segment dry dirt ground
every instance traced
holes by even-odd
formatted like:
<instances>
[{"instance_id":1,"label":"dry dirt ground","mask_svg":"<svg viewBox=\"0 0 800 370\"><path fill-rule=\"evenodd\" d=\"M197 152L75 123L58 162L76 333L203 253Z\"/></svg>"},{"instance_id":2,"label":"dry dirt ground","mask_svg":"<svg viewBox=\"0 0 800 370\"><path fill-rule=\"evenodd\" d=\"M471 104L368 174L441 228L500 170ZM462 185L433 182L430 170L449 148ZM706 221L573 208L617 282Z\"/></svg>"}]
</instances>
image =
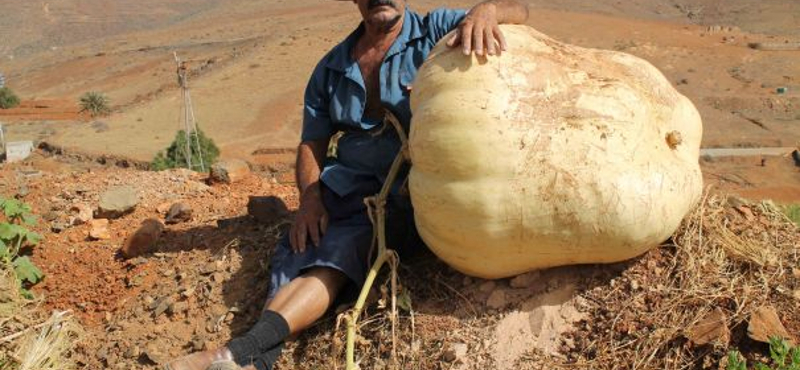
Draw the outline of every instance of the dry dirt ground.
<instances>
[{"instance_id":1,"label":"dry dirt ground","mask_svg":"<svg viewBox=\"0 0 800 370\"><path fill-rule=\"evenodd\" d=\"M29 162L0 167L0 195L18 196L34 206L46 241L30 253L48 276L36 289L50 309L72 309L88 331L74 357L85 368L153 368L164 359L220 344L252 323L265 296L269 254L290 217L260 224L245 214L248 196L277 196L293 210L298 200L287 167L298 137L303 87L316 61L352 29L358 18L351 3L319 0L131 1L72 0L57 2L0 1L0 10L15 17L0 16L0 41L0 70L28 106L0 114L9 140L44 140L83 155L50 157L38 152ZM692 352L692 368L716 368L724 351L716 347L693 348L680 331L666 332L654 315L675 310L670 293L683 288L672 277L683 276L674 264L680 250L668 243L641 258L618 265L561 268L493 282L465 278L425 253L405 262L400 275L413 309L401 311L400 360L407 368L436 369L581 367L586 368L632 368L630 350L649 348L648 333L669 334L670 346L654 349L658 361ZM698 106L705 124L704 147L795 146L800 135L800 50L773 51L750 48L748 44L800 42L800 2L742 0L640 1L535 1L529 24L554 37L578 45L626 51L651 61ZM103 162L134 165L167 146L178 128L179 96L172 51L190 60L192 92L200 126L222 147L224 157L242 157L263 171L237 184L207 186L203 175L179 171L153 173L100 165L91 160L103 154ZM750 198L800 202L800 171L791 157L701 158L706 183ZM135 212L110 223L111 240L89 241L87 224L56 232L51 227L65 220L75 202L94 207L101 192L115 184L134 184L142 199ZM291 345L279 368L315 369L341 365L342 334L333 315ZM118 252L125 238L147 217L163 218L163 207L177 201L189 203L195 211L192 221L167 226L156 252L124 262ZM786 328L800 334L800 272L784 266L768 271L778 277L761 286L757 302L770 301L779 308ZM389 363L388 323L379 302L372 304L359 346L363 368L385 368ZM702 312L714 304L730 313L731 343L756 356L764 347L745 338L747 315L754 307L723 295L717 298L700 297L684 307ZM749 213L728 207L723 211L741 233L797 236L797 229L773 228L757 205L747 206L757 225L745 231ZM72 103L86 91L106 92L114 105L114 114L100 119L79 118ZM439 5L468 6L470 2L420 0L410 4L421 12ZM780 245L793 253L796 267L798 239L788 239ZM597 343L620 345L613 352Z\"/></svg>"},{"instance_id":2,"label":"dry dirt ground","mask_svg":"<svg viewBox=\"0 0 800 370\"><path fill-rule=\"evenodd\" d=\"M782 324L795 338L800 329L800 231L773 208L772 204L714 197L699 212L688 218L680 234L643 256L619 264L561 267L493 281L470 278L454 271L426 251L403 257L400 269L400 311L397 359L402 369L519 369L574 368L615 369L716 368L723 365L727 348L740 348L751 360L764 358L765 345L749 339L746 334L753 311L765 305L777 308ZM207 175L183 170L155 172L98 163L90 158L36 152L32 159L0 168L0 193L25 200L42 219L34 229L45 237L43 243L27 252L47 276L35 289L47 310L70 310L86 329L72 357L81 369L154 369L173 357L220 345L253 324L265 299L271 251L291 220L291 214L278 213L265 222L249 216L247 206L250 195L274 196L292 212L297 206L297 192L282 173L257 172L236 183L207 185ZM333 312L289 346L277 369L342 368L344 331ZM361 369L391 369L391 334L387 311L387 277L382 276L370 301L357 344ZM107 239L93 240L89 223L70 226L74 207L96 208L101 192L118 185L132 185L141 199L133 212L110 221ZM165 210L178 201L193 208L191 220L167 225L152 252L125 261L119 249L145 219L165 220ZM695 324L716 308L724 310L726 336L716 344L698 344L690 340Z\"/></svg>"}]
</instances>

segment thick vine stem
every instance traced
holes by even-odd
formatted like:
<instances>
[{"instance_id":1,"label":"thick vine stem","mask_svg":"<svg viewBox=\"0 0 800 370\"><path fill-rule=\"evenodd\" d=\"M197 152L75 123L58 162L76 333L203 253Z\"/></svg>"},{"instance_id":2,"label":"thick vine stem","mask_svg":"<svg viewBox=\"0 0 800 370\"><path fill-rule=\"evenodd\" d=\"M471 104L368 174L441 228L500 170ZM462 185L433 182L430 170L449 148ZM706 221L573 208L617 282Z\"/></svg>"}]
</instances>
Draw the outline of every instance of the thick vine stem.
<instances>
[{"instance_id":1,"label":"thick vine stem","mask_svg":"<svg viewBox=\"0 0 800 370\"><path fill-rule=\"evenodd\" d=\"M347 326L346 359L346 370L356 370L355 355L355 340L357 333L357 323L364 306L370 290L381 268L388 262L391 268L391 285L392 295L391 300L392 346L392 359L396 362L396 333L395 326L397 313L396 306L396 269L399 262L399 258L396 252L388 247L386 241L386 200L400 170L402 165L408 160L407 137L397 118L387 110L385 118L395 129L401 142L401 149L393 161L386 179L380 191L377 195L365 199L369 215L374 227L373 239L373 245L377 245L377 256L368 273L366 279L356 302L349 316L346 316Z\"/></svg>"}]
</instances>

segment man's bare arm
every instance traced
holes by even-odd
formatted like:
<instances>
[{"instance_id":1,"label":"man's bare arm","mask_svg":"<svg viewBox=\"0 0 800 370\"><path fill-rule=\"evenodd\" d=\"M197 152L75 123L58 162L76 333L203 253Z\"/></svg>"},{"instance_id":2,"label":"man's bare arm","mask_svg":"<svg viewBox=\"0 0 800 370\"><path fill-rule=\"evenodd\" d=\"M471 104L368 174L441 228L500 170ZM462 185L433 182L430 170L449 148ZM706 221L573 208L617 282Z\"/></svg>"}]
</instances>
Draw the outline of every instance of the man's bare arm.
<instances>
[{"instance_id":1,"label":"man's bare arm","mask_svg":"<svg viewBox=\"0 0 800 370\"><path fill-rule=\"evenodd\" d=\"M524 23L528 18L528 6L515 0L489 0L480 3L473 7L461 23L452 38L447 42L448 46L454 47L461 44L464 55L469 55L474 51L476 55L499 55L501 51L507 49L507 45L503 35L498 26L500 24L517 24Z\"/></svg>"},{"instance_id":2,"label":"man's bare arm","mask_svg":"<svg viewBox=\"0 0 800 370\"><path fill-rule=\"evenodd\" d=\"M294 223L290 232L290 241L294 252L305 252L307 236L310 236L313 244L318 246L320 237L326 230L328 217L322 201L321 189L319 180L322 166L327 153L329 139L317 141L306 141L301 143L298 148L296 167L296 180L300 193L300 205Z\"/></svg>"}]
</instances>

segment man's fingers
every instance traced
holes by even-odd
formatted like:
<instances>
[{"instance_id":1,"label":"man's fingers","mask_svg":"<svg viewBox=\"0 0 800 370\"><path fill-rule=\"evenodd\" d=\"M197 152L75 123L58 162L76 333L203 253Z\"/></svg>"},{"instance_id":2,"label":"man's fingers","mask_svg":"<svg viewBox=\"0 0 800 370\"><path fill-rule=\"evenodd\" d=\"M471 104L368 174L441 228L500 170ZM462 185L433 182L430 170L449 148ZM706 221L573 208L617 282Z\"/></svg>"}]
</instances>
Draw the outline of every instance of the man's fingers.
<instances>
[{"instance_id":1,"label":"man's fingers","mask_svg":"<svg viewBox=\"0 0 800 370\"><path fill-rule=\"evenodd\" d=\"M502 32L499 28L500 27L495 27L493 32L495 37L499 44L500 48L500 50L504 51L507 50L508 46L503 33Z\"/></svg>"},{"instance_id":2,"label":"man's fingers","mask_svg":"<svg viewBox=\"0 0 800 370\"><path fill-rule=\"evenodd\" d=\"M492 56L495 55L495 40L493 34L492 29L486 29L484 33L484 42L487 52L487 54Z\"/></svg>"},{"instance_id":3,"label":"man's fingers","mask_svg":"<svg viewBox=\"0 0 800 370\"><path fill-rule=\"evenodd\" d=\"M320 233L324 235L327 230L329 218L328 220L328 214L326 213L321 217L320 222Z\"/></svg>"},{"instance_id":4,"label":"man's fingers","mask_svg":"<svg viewBox=\"0 0 800 370\"><path fill-rule=\"evenodd\" d=\"M452 36L449 39L446 44L450 47L454 47L458 45L459 44L460 34L460 30L456 29Z\"/></svg>"},{"instance_id":5,"label":"man's fingers","mask_svg":"<svg viewBox=\"0 0 800 370\"><path fill-rule=\"evenodd\" d=\"M480 56L484 55L484 47L483 43L484 39L484 29L479 26L473 28L473 39L474 47L473 47L475 54Z\"/></svg>"},{"instance_id":6,"label":"man's fingers","mask_svg":"<svg viewBox=\"0 0 800 370\"><path fill-rule=\"evenodd\" d=\"M471 23L467 23L462 26L460 31L460 35L463 53L465 55L470 55L472 51L471 46L472 48L472 31L473 27Z\"/></svg>"},{"instance_id":7,"label":"man's fingers","mask_svg":"<svg viewBox=\"0 0 800 370\"><path fill-rule=\"evenodd\" d=\"M306 226L304 221L299 223L298 227L297 240L298 243L296 249L300 253L305 252L306 248L306 240L308 233Z\"/></svg>"},{"instance_id":8,"label":"man's fingers","mask_svg":"<svg viewBox=\"0 0 800 370\"><path fill-rule=\"evenodd\" d=\"M312 244L316 247L320 246L319 245L320 234L319 229L319 223L317 222L312 222L308 223L308 230L311 238Z\"/></svg>"}]
</instances>

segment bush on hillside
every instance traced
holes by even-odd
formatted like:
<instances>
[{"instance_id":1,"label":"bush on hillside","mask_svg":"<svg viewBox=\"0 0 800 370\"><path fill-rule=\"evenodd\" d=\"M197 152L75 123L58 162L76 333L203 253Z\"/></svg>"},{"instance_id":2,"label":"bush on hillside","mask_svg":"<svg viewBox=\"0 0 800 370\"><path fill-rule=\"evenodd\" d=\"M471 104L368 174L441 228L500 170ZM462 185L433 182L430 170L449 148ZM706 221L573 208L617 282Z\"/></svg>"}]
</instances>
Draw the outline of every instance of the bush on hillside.
<instances>
[{"instance_id":1,"label":"bush on hillside","mask_svg":"<svg viewBox=\"0 0 800 370\"><path fill-rule=\"evenodd\" d=\"M92 91L93 92L88 92L81 96L79 101L81 108L80 113L86 112L90 113L92 117L103 116L110 114L111 110L109 100L103 93Z\"/></svg>"},{"instance_id":2,"label":"bush on hillside","mask_svg":"<svg viewBox=\"0 0 800 370\"><path fill-rule=\"evenodd\" d=\"M2 87L0 90L0 109L8 109L16 107L20 104L20 100L16 94L12 90L7 87Z\"/></svg>"},{"instance_id":3,"label":"bush on hillside","mask_svg":"<svg viewBox=\"0 0 800 370\"><path fill-rule=\"evenodd\" d=\"M188 168L187 161L187 135L185 131L180 130L173 141L165 151L159 151L151 163L151 169L158 171L171 168ZM214 161L215 162L219 155L219 150L211 138L207 137L202 131L198 129L190 135L191 141L191 170L206 171ZM201 157L203 163L204 168L201 168ZM197 149L199 141L200 150Z\"/></svg>"}]
</instances>

